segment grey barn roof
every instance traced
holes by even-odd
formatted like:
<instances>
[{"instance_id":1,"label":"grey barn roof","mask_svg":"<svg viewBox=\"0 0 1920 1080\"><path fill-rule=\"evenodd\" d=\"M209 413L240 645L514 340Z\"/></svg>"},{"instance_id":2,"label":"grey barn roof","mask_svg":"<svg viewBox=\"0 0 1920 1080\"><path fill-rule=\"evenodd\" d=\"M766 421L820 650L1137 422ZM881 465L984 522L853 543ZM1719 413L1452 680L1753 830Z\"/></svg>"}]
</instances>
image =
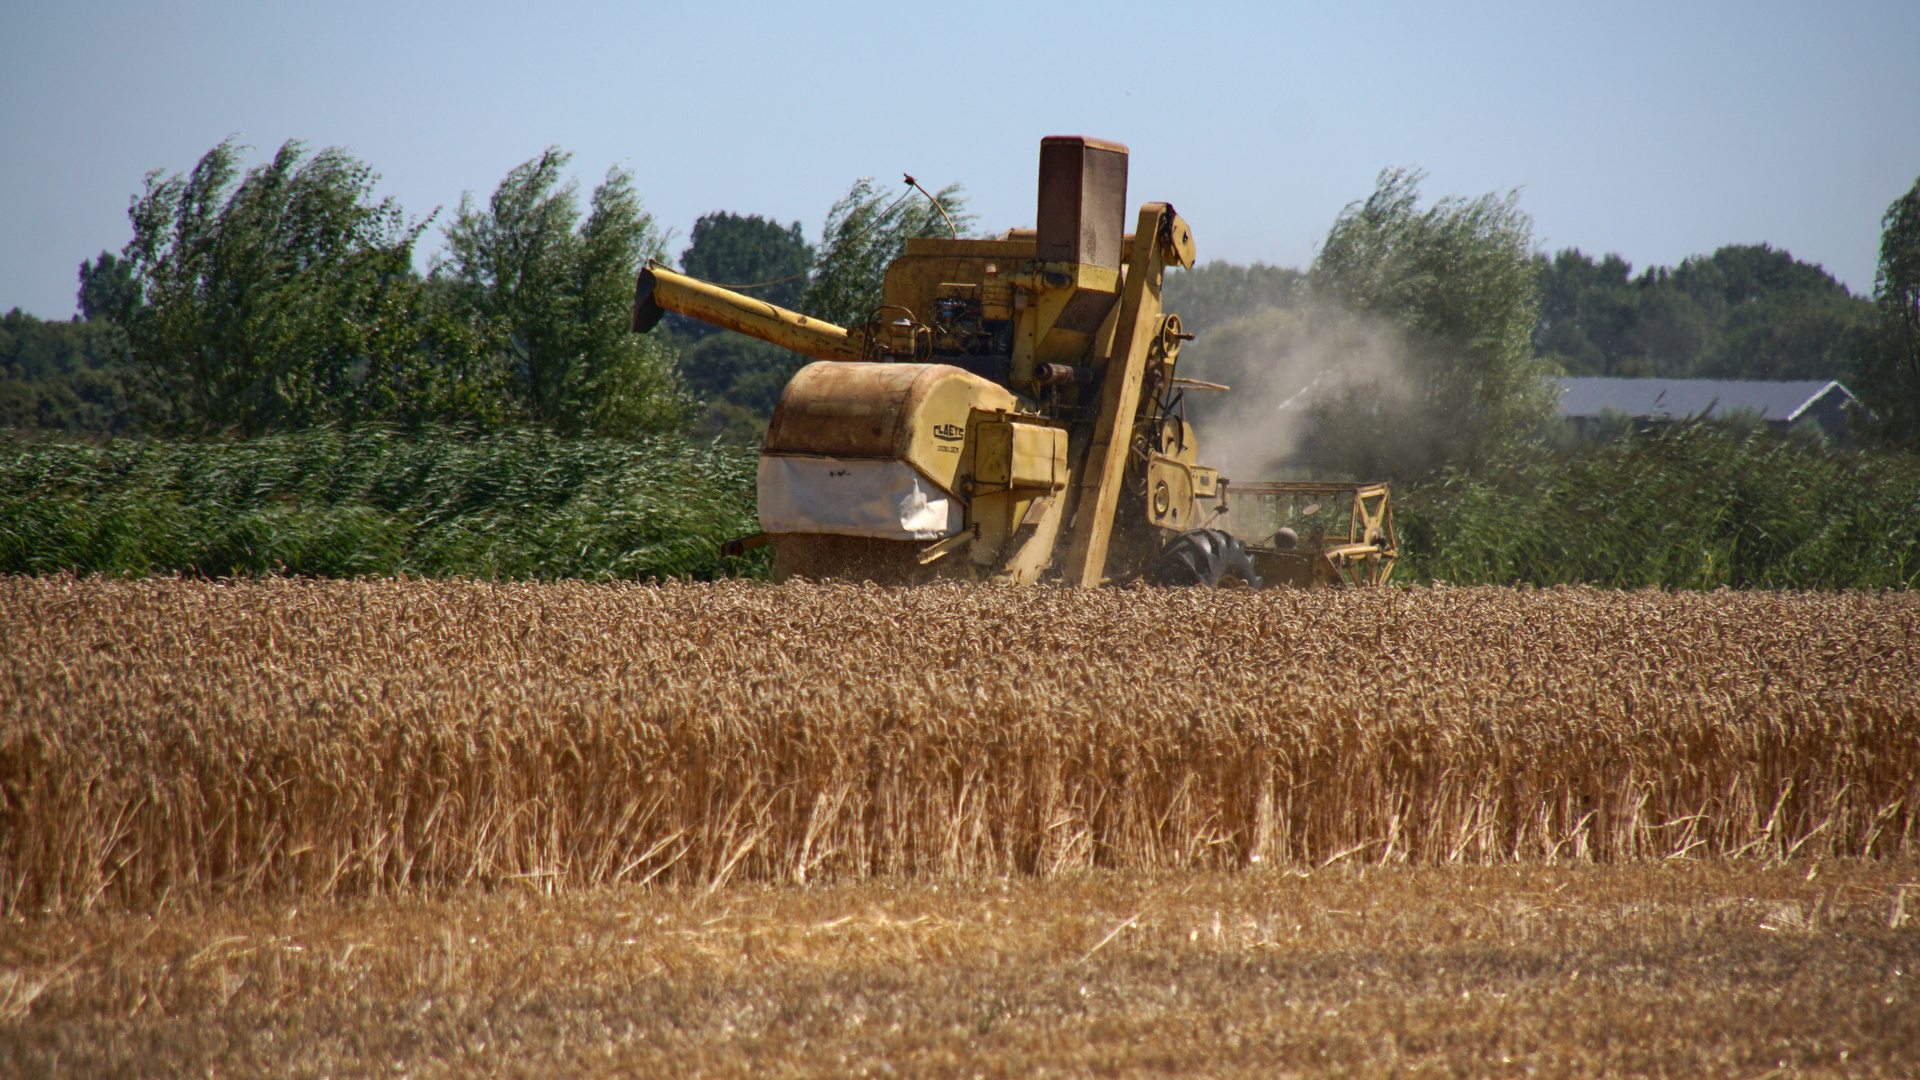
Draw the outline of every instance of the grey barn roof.
<instances>
[{"instance_id":1,"label":"grey barn roof","mask_svg":"<svg viewBox=\"0 0 1920 1080\"><path fill-rule=\"evenodd\" d=\"M1842 385L1831 380L1773 381L1579 377L1558 378L1562 391L1558 413L1564 417L1596 417L1604 411L1616 411L1634 417L1678 419L1743 411L1755 412L1766 421L1791 423L1833 389L1850 401L1854 396Z\"/></svg>"}]
</instances>

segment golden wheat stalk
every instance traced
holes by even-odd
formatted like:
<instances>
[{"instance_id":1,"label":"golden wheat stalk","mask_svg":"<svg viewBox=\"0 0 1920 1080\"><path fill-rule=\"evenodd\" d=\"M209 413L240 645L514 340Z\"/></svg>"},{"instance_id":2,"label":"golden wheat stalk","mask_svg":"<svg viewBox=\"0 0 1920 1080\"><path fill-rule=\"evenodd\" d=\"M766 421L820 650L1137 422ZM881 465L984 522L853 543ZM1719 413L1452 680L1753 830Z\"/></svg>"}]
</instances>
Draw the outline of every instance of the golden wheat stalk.
<instances>
[{"instance_id":1,"label":"golden wheat stalk","mask_svg":"<svg viewBox=\"0 0 1920 1080\"><path fill-rule=\"evenodd\" d=\"M1226 592L728 584L660 585L141 580L0 578L0 912L197 901L221 893L363 895L521 881L548 890L617 881L835 880L884 875L1046 874L1092 866L1145 869L1355 860L1430 863L1910 854L1916 850L1920 601L1908 594L1681 593L1482 589Z\"/></svg>"}]
</instances>

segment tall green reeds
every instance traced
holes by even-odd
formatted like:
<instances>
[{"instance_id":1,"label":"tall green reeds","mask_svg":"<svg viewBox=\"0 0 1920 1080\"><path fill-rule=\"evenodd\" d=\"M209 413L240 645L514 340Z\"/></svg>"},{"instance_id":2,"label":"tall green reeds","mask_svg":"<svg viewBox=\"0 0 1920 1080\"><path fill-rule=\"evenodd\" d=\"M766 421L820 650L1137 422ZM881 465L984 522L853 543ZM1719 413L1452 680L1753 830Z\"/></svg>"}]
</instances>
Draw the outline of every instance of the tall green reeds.
<instances>
[{"instance_id":1,"label":"tall green reeds","mask_svg":"<svg viewBox=\"0 0 1920 1080\"><path fill-rule=\"evenodd\" d=\"M1453 471L1405 496L1398 505L1405 573L1412 578L1470 584L1595 584L1612 587L1821 589L1834 588L1910 588L1920 581L1920 456L1831 450L1812 441L1695 421L1567 455L1542 447L1527 449L1476 473Z\"/></svg>"},{"instance_id":2,"label":"tall green reeds","mask_svg":"<svg viewBox=\"0 0 1920 1080\"><path fill-rule=\"evenodd\" d=\"M0 441L0 573L406 575L527 579L704 578L765 571L765 559L724 560L718 545L755 529L753 450L663 436L641 441L566 439L531 430L482 435L445 431L411 435L361 428L315 430L248 441L192 443L129 439L96 446ZM1404 579L1503 584L1589 583L1620 588L1910 588L1920 582L1920 456L1830 450L1796 438L1695 422L1569 454L1536 446L1476 472L1455 471L1397 495Z\"/></svg>"},{"instance_id":3,"label":"tall green reeds","mask_svg":"<svg viewBox=\"0 0 1920 1080\"><path fill-rule=\"evenodd\" d=\"M634 441L560 438L534 430L480 435L448 431L406 436L377 428L311 430L241 442L187 443L128 439L97 446L20 442L0 444L0 572L236 575L278 573L335 577L397 574L520 579L706 577L758 569L758 562L721 560L719 544L754 528L753 452L666 436Z\"/></svg>"}]
</instances>

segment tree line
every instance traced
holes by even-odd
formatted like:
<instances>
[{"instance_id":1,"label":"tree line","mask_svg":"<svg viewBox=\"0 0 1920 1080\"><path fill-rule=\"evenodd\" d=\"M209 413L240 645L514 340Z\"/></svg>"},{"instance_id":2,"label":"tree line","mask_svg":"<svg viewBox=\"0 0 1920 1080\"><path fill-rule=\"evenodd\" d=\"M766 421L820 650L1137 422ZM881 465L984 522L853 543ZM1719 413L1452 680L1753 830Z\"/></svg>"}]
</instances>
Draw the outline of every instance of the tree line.
<instances>
[{"instance_id":1,"label":"tree line","mask_svg":"<svg viewBox=\"0 0 1920 1080\"><path fill-rule=\"evenodd\" d=\"M1199 337L1182 357L1191 375L1235 385L1258 384L1284 355L1313 356L1355 369L1333 393L1320 392L1310 443L1296 460L1318 468L1401 477L1423 476L1439 464L1475 465L1507 436L1532 428L1551 406L1527 392L1542 377L1555 375L1773 380L1839 380L1874 413L1862 427L1883 444L1920 449L1920 179L1885 212L1873 297L1855 296L1822 268L1767 245L1730 245L1671 267L1634 268L1617 253L1596 259L1574 247L1550 255L1530 252L1530 224L1508 195L1419 203L1419 173L1388 169L1369 198L1346 208L1308 270L1212 262L1168 278L1167 301ZM1393 380L1371 377L1365 363L1381 320L1399 337ZM1202 419L1231 419L1230 399L1195 398L1192 406Z\"/></svg>"},{"instance_id":2,"label":"tree line","mask_svg":"<svg viewBox=\"0 0 1920 1080\"><path fill-rule=\"evenodd\" d=\"M441 245L419 272L415 253L440 214L411 219L393 199L376 198L377 173L345 151L287 142L268 163L243 171L232 140L214 146L187 174L150 173L128 209L133 236L119 255L107 251L80 264L79 316L69 322L39 320L16 310L0 321L0 427L108 434L245 437L322 425L452 426L483 431L530 425L570 435L639 436L704 422L731 431L768 412L794 358L718 340L683 320L674 334L641 336L629 332L633 282L649 259L672 265L668 235L645 209L629 171L613 168L585 197L567 171L570 155L553 148L513 169L484 202L467 195L439 229ZM829 212L820 259L798 229L725 212L702 217L681 260L691 273L730 284L779 278L768 298L845 321L877 303L880 273L909 237L946 229L940 210L967 222L958 184L916 203L862 179Z\"/></svg>"},{"instance_id":3,"label":"tree line","mask_svg":"<svg viewBox=\"0 0 1920 1080\"><path fill-rule=\"evenodd\" d=\"M619 437L688 429L752 442L801 356L677 317L651 336L627 332L633 279L648 259L675 266L670 237L645 208L629 172L614 168L584 196L558 148L516 166L484 202L467 195L449 216L415 219L375 192L377 174L345 151L285 143L268 163L244 171L232 141L215 146L186 174L151 173L129 207L132 240L81 265L77 318L46 322L15 311L0 319L0 427L201 437L368 423L495 430L515 426ZM1385 170L1372 193L1343 211L1307 270L1212 263L1168 276L1167 302L1199 336L1189 353L1191 373L1246 384L1280 353L1351 344L1387 328L1398 352L1391 386L1356 375L1314 405L1322 464L1399 477L1481 460L1536 425L1552 406L1541 379L1549 374L1743 378L1841 378L1873 408L1886 438L1911 443L1920 429L1920 181L1887 210L1874 297L1855 297L1823 270L1766 245L1738 245L1639 274L1619 255L1539 254L1513 193L1422 202L1417 171ZM883 269L909 237L972 230L963 189L953 184L929 198L862 179L828 210L819 236L757 215L715 212L698 219L676 261L683 271L843 325L864 321L877 303ZM420 272L415 255L436 225L441 244Z\"/></svg>"}]
</instances>

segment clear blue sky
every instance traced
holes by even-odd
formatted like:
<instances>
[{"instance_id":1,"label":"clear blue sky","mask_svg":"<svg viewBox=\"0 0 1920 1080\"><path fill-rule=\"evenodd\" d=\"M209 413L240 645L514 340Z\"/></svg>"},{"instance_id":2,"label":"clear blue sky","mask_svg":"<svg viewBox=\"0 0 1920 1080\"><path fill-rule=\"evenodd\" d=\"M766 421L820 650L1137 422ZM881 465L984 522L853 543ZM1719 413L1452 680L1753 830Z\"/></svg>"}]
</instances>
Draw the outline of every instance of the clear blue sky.
<instances>
[{"instance_id":1,"label":"clear blue sky","mask_svg":"<svg viewBox=\"0 0 1920 1080\"><path fill-rule=\"evenodd\" d=\"M185 170L222 137L237 133L259 161L289 137L349 148L383 174L382 188L416 216L490 190L511 167L554 143L572 151L584 188L615 164L631 168L650 209L683 239L699 214L721 209L801 221L814 237L828 206L858 176L966 184L982 229L1032 224L1038 139L1071 132L1121 140L1133 149L1130 202L1167 199L1192 223L1201 257L1305 266L1341 206L1366 194L1382 166L1422 166L1429 197L1520 188L1541 248L1620 252L1637 266L1665 264L1733 242L1769 242L1828 268L1858 293L1871 290L1881 212L1920 175L1920 2L1515 4L735 3L438 3L13 0L0 19L0 305L54 318L72 314L78 262L129 239L125 208L148 169Z\"/></svg>"}]
</instances>

